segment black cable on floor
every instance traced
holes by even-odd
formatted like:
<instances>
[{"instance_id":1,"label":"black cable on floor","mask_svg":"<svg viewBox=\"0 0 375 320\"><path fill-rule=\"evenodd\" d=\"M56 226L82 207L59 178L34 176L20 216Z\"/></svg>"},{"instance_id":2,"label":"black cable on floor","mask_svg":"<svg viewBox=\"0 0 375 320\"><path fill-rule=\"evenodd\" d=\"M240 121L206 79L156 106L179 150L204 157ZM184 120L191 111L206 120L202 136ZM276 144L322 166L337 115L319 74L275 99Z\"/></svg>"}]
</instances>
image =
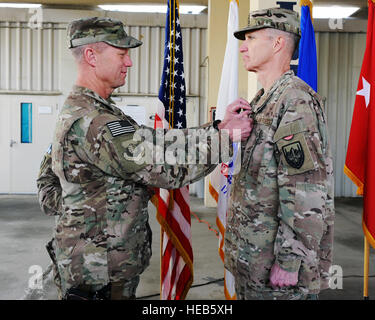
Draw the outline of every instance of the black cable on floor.
<instances>
[{"instance_id":1,"label":"black cable on floor","mask_svg":"<svg viewBox=\"0 0 375 320\"><path fill-rule=\"evenodd\" d=\"M208 285L219 282L224 281L224 278L219 278L221 279L215 279L211 281L205 283L193 285L192 284L191 288L194 288ZM140 299L145 299L154 297L159 296L160 296L160 293L156 294L154 294L146 296L144 296L136 298L137 300Z\"/></svg>"}]
</instances>

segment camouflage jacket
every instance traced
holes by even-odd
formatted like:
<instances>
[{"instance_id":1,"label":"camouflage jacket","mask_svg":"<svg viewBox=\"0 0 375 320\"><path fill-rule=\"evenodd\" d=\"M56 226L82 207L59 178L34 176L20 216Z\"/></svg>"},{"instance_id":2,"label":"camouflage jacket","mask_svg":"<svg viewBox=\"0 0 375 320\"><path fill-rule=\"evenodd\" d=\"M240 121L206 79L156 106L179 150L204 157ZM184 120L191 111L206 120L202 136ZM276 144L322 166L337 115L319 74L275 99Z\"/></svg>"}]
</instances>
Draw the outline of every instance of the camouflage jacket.
<instances>
[{"instance_id":1,"label":"camouflage jacket","mask_svg":"<svg viewBox=\"0 0 375 320\"><path fill-rule=\"evenodd\" d=\"M242 147L242 164L240 172L234 178L229 205L227 227L225 237L225 265L237 278L247 282L254 295L260 297L274 294L269 282L271 266L276 263L283 269L290 272L299 272L299 280L296 287L281 290L287 299L309 293L317 293L328 286L328 273L332 260L333 225L334 219L333 167L326 120L321 97L304 82L288 71L265 94L262 88L251 103L255 122L253 130L248 140Z\"/></svg>"},{"instance_id":2,"label":"camouflage jacket","mask_svg":"<svg viewBox=\"0 0 375 320\"><path fill-rule=\"evenodd\" d=\"M57 264L62 283L63 292L73 286L80 284L95 286L102 286L110 281L115 282L130 279L139 274L148 266L151 253L151 232L148 222L148 202L153 193L152 187L175 189L198 180L212 171L217 164L172 165L164 164L155 165L139 162L145 155L145 147L137 148L143 143L135 139L135 131L140 128L132 119L121 112L110 99L105 100L89 89L75 86L73 91L67 99L57 121L52 148L52 170L59 179L62 191L61 202L61 212L55 231ZM207 133L217 132L212 125L207 125L199 129ZM211 152L211 144L207 141L203 148L207 157ZM145 128L156 138L155 130ZM189 133L188 129L181 131L186 137Z\"/></svg>"},{"instance_id":3,"label":"camouflage jacket","mask_svg":"<svg viewBox=\"0 0 375 320\"><path fill-rule=\"evenodd\" d=\"M52 145L50 145L41 163L39 172L37 180L38 198L40 206L43 212L47 215L60 215L62 210L61 204L61 200L62 192L60 183L59 179L52 170L52 156L51 158Z\"/></svg>"}]
</instances>

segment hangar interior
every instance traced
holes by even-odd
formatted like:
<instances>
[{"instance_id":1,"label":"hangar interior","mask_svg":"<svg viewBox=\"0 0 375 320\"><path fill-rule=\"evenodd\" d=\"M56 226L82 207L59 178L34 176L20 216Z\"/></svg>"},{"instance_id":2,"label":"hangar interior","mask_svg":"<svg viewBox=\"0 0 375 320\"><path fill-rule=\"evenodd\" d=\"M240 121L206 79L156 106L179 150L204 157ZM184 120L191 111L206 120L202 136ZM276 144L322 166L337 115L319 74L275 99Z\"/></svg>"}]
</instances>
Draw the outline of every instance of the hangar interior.
<instances>
[{"instance_id":1,"label":"hangar interior","mask_svg":"<svg viewBox=\"0 0 375 320\"><path fill-rule=\"evenodd\" d=\"M130 51L133 64L125 85L114 93L115 101L119 107L135 117L139 122L152 126L158 100L157 96L160 84L164 44L165 13L132 13L102 10L97 3L116 3L116 1L84 1L77 5L72 1L40 1L43 5L38 8L0 8L0 146L3 155L0 168L0 194L32 194L36 192L35 181L42 156L50 143L57 115L75 80L75 65L66 44L66 27L69 22L77 18L89 16L107 16L126 21L128 33L144 42L140 49ZM318 58L318 92L326 98L326 108L334 157L336 196L352 197L356 195L354 186L343 173L347 144L359 74L366 42L367 12L367 1L344 1L345 5L355 5L361 8L351 17L342 20L314 19ZM188 127L199 125L210 120L210 108L215 107L225 47L226 22L228 1L189 0L180 3L197 4L208 6L199 14L181 14L186 83ZM239 95L251 100L259 85L253 75L245 73L240 61L239 70ZM29 140L22 141L22 110L30 116ZM257 5L256 1L241 1L239 5L247 7L244 14L241 10L240 25L245 23L249 8ZM210 194L203 191L203 183L195 183L190 192L201 198ZM314 5L338 4L334 1L315 1ZM275 6L276 1L270 1L270 5Z\"/></svg>"},{"instance_id":2,"label":"hangar interior","mask_svg":"<svg viewBox=\"0 0 375 320\"><path fill-rule=\"evenodd\" d=\"M128 74L126 85L115 92L113 96L117 105L142 123L152 126L158 100L157 96L160 84L164 44L165 13L134 13L102 10L98 5L131 3L166 4L164 0L84 0L80 1L68 0L16 1L8 0L9 3L41 3L41 8L22 8L0 7L0 151L0 201L1 239L0 256L2 260L0 267L0 299L16 299L21 296L30 276L29 266L40 264L45 269L49 260L44 249L44 243L51 234L53 219L41 216L36 201L36 179L41 159L51 141L57 115L75 80L76 68L66 44L66 26L71 20L91 16L103 16L116 18L126 22L128 33L144 42L143 47L130 51L134 65ZM359 75L366 43L367 13L367 0L315 0L313 6L354 6L360 8L352 16L342 19L314 19L318 60L318 92L326 98L326 111L334 160L335 180L335 195L337 199L337 232L335 236L335 263L344 267L344 275L355 275L345 280L344 290L328 293L326 298L360 298L362 266L361 200L356 198L356 189L351 181L343 174L343 169ZM179 5L186 4L202 5L208 7L199 14L182 14L181 18L187 100L188 127L200 125L210 120L210 111L216 104L225 47L228 7L228 0L181 0ZM222 264L217 254L217 240L203 225L193 220L193 240L196 270L195 285L220 279L222 275ZM209 207L216 206L207 189L207 181L202 180L189 188L193 196L192 209L202 219L206 219L211 225L215 225L215 210ZM139 290L140 296L148 296L159 291L159 284L155 278L159 267L158 232L154 236L154 255L150 268L143 276ZM251 101L259 86L254 76L245 72L240 61L239 70L239 95ZM249 10L277 6L277 0L240 0L240 27L246 24ZM191 290L190 299L223 299L222 282ZM287 1L295 3L295 10L299 10L299 1ZM28 123L26 132L22 120ZM151 223L157 224L151 213ZM150 205L150 212L156 210ZM373 255L370 263L375 262Z\"/></svg>"}]
</instances>

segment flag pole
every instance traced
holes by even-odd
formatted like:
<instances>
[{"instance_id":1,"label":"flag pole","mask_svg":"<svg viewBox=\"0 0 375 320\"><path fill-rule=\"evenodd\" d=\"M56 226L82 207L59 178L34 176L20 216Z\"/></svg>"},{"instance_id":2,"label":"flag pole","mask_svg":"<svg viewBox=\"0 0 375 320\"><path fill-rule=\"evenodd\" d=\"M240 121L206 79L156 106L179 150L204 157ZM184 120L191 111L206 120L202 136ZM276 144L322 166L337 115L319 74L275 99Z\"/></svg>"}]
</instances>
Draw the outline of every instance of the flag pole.
<instances>
[{"instance_id":1,"label":"flag pole","mask_svg":"<svg viewBox=\"0 0 375 320\"><path fill-rule=\"evenodd\" d=\"M368 290L369 272L369 243L366 236L364 236L364 283L363 292L364 300L369 300Z\"/></svg>"}]
</instances>

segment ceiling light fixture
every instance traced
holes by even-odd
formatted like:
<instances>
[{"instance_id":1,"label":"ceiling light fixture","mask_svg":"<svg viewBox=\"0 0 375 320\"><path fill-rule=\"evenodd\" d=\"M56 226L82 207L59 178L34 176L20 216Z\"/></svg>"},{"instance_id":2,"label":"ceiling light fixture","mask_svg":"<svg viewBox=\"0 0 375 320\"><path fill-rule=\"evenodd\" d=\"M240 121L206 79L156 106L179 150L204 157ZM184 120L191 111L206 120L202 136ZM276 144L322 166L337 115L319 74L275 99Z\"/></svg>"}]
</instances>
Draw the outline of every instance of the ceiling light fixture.
<instances>
[{"instance_id":1,"label":"ceiling light fixture","mask_svg":"<svg viewBox=\"0 0 375 320\"><path fill-rule=\"evenodd\" d=\"M41 4L37 4L19 3L0 3L0 7L17 8L37 8L41 7Z\"/></svg>"},{"instance_id":2,"label":"ceiling light fixture","mask_svg":"<svg viewBox=\"0 0 375 320\"><path fill-rule=\"evenodd\" d=\"M350 17L353 14L360 9L359 7L355 7L335 6L314 6L313 9L313 18L316 19L341 19Z\"/></svg>"}]
</instances>

